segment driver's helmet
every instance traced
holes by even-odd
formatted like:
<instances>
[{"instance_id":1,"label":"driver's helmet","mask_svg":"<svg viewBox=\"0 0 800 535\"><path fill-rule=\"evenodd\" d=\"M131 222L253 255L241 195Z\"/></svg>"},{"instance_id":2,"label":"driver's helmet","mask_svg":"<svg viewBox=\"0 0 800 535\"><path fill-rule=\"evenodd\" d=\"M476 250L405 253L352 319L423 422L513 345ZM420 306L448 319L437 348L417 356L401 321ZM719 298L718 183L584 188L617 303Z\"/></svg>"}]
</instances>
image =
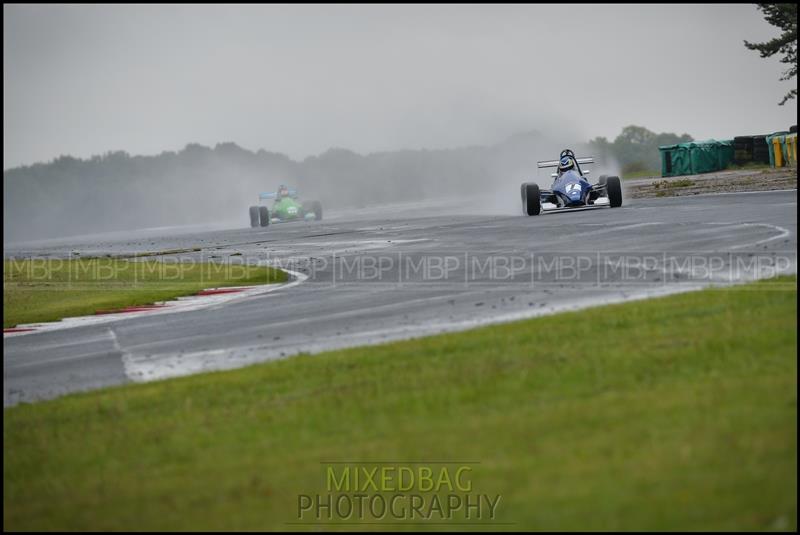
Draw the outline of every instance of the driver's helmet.
<instances>
[{"instance_id":1,"label":"driver's helmet","mask_svg":"<svg viewBox=\"0 0 800 535\"><path fill-rule=\"evenodd\" d=\"M277 199L281 199L285 197L289 196L289 192L288 188L284 185L281 185L278 190L277 195Z\"/></svg>"},{"instance_id":2,"label":"driver's helmet","mask_svg":"<svg viewBox=\"0 0 800 535\"><path fill-rule=\"evenodd\" d=\"M558 168L559 169L559 173L563 173L574 168L574 162L572 158L568 156L563 156L560 160Z\"/></svg>"}]
</instances>

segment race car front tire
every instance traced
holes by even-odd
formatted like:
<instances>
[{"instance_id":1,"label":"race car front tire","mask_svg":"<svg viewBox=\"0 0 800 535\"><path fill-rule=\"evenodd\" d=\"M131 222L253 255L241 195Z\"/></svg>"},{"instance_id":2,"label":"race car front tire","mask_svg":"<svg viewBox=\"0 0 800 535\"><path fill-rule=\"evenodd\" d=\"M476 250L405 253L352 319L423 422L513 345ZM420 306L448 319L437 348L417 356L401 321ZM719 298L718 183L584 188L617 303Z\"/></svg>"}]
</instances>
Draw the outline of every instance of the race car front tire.
<instances>
[{"instance_id":1,"label":"race car front tire","mask_svg":"<svg viewBox=\"0 0 800 535\"><path fill-rule=\"evenodd\" d=\"M607 194L608 195L610 207L618 207L622 205L622 193L620 179L616 176L608 176L605 181Z\"/></svg>"},{"instance_id":2,"label":"race car front tire","mask_svg":"<svg viewBox=\"0 0 800 535\"><path fill-rule=\"evenodd\" d=\"M257 208L259 208L259 212L260 226L263 227L267 227L270 223L270 217L269 210L266 206L261 206Z\"/></svg>"},{"instance_id":3,"label":"race car front tire","mask_svg":"<svg viewBox=\"0 0 800 535\"><path fill-rule=\"evenodd\" d=\"M322 220L323 215L321 202L317 201L311 201L309 204L310 208L310 212L313 212L315 216L315 220Z\"/></svg>"},{"instance_id":4,"label":"race car front tire","mask_svg":"<svg viewBox=\"0 0 800 535\"><path fill-rule=\"evenodd\" d=\"M523 205L523 215L532 216L539 215L541 211L541 207L540 190L538 185L534 183L524 183L521 188Z\"/></svg>"},{"instance_id":5,"label":"race car front tire","mask_svg":"<svg viewBox=\"0 0 800 535\"><path fill-rule=\"evenodd\" d=\"M252 228L258 227L260 219L258 206L251 206L249 209L250 223Z\"/></svg>"}]
</instances>

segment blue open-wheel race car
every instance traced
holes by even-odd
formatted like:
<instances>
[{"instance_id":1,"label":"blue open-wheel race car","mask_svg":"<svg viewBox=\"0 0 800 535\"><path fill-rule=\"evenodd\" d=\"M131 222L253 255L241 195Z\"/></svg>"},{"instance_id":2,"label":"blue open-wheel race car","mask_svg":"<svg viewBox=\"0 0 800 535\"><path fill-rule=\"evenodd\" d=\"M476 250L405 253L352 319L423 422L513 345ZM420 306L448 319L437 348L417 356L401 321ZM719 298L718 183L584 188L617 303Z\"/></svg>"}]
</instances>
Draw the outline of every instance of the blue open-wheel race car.
<instances>
[{"instance_id":1,"label":"blue open-wheel race car","mask_svg":"<svg viewBox=\"0 0 800 535\"><path fill-rule=\"evenodd\" d=\"M557 172L550 176L555 179L549 190L540 189L536 183L522 183L521 188L523 214L529 216L538 215L543 212L580 208L618 207L622 205L622 191L619 176L600 175L598 183L592 185L587 178L589 171L582 171L580 165L594 163L593 157L577 159L572 150L566 149L561 152L558 160L538 162L538 168L558 168Z\"/></svg>"}]
</instances>

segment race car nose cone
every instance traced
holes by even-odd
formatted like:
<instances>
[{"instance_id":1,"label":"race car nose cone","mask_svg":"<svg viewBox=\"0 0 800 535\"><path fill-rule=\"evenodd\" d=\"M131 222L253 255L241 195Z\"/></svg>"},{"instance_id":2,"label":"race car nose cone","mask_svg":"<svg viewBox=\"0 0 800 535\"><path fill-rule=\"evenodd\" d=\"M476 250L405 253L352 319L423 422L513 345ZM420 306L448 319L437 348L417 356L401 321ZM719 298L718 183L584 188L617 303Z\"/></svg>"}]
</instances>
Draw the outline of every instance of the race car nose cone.
<instances>
[{"instance_id":1,"label":"race car nose cone","mask_svg":"<svg viewBox=\"0 0 800 535\"><path fill-rule=\"evenodd\" d=\"M565 188L568 195L571 199L579 198L582 192L580 184L576 183L570 183Z\"/></svg>"}]
</instances>

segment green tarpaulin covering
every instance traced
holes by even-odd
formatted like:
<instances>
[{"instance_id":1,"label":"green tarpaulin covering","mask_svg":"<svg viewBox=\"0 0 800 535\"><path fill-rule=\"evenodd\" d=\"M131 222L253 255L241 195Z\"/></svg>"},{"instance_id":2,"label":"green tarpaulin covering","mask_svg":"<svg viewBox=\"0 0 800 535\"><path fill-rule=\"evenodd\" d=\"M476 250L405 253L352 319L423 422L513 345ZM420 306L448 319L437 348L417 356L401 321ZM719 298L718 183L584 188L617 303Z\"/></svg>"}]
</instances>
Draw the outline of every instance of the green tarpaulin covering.
<instances>
[{"instance_id":1,"label":"green tarpaulin covering","mask_svg":"<svg viewBox=\"0 0 800 535\"><path fill-rule=\"evenodd\" d=\"M724 169L732 162L734 155L734 147L733 140L708 140L704 141L696 141L659 147L662 161L662 176L666 177L710 172Z\"/></svg>"}]
</instances>

